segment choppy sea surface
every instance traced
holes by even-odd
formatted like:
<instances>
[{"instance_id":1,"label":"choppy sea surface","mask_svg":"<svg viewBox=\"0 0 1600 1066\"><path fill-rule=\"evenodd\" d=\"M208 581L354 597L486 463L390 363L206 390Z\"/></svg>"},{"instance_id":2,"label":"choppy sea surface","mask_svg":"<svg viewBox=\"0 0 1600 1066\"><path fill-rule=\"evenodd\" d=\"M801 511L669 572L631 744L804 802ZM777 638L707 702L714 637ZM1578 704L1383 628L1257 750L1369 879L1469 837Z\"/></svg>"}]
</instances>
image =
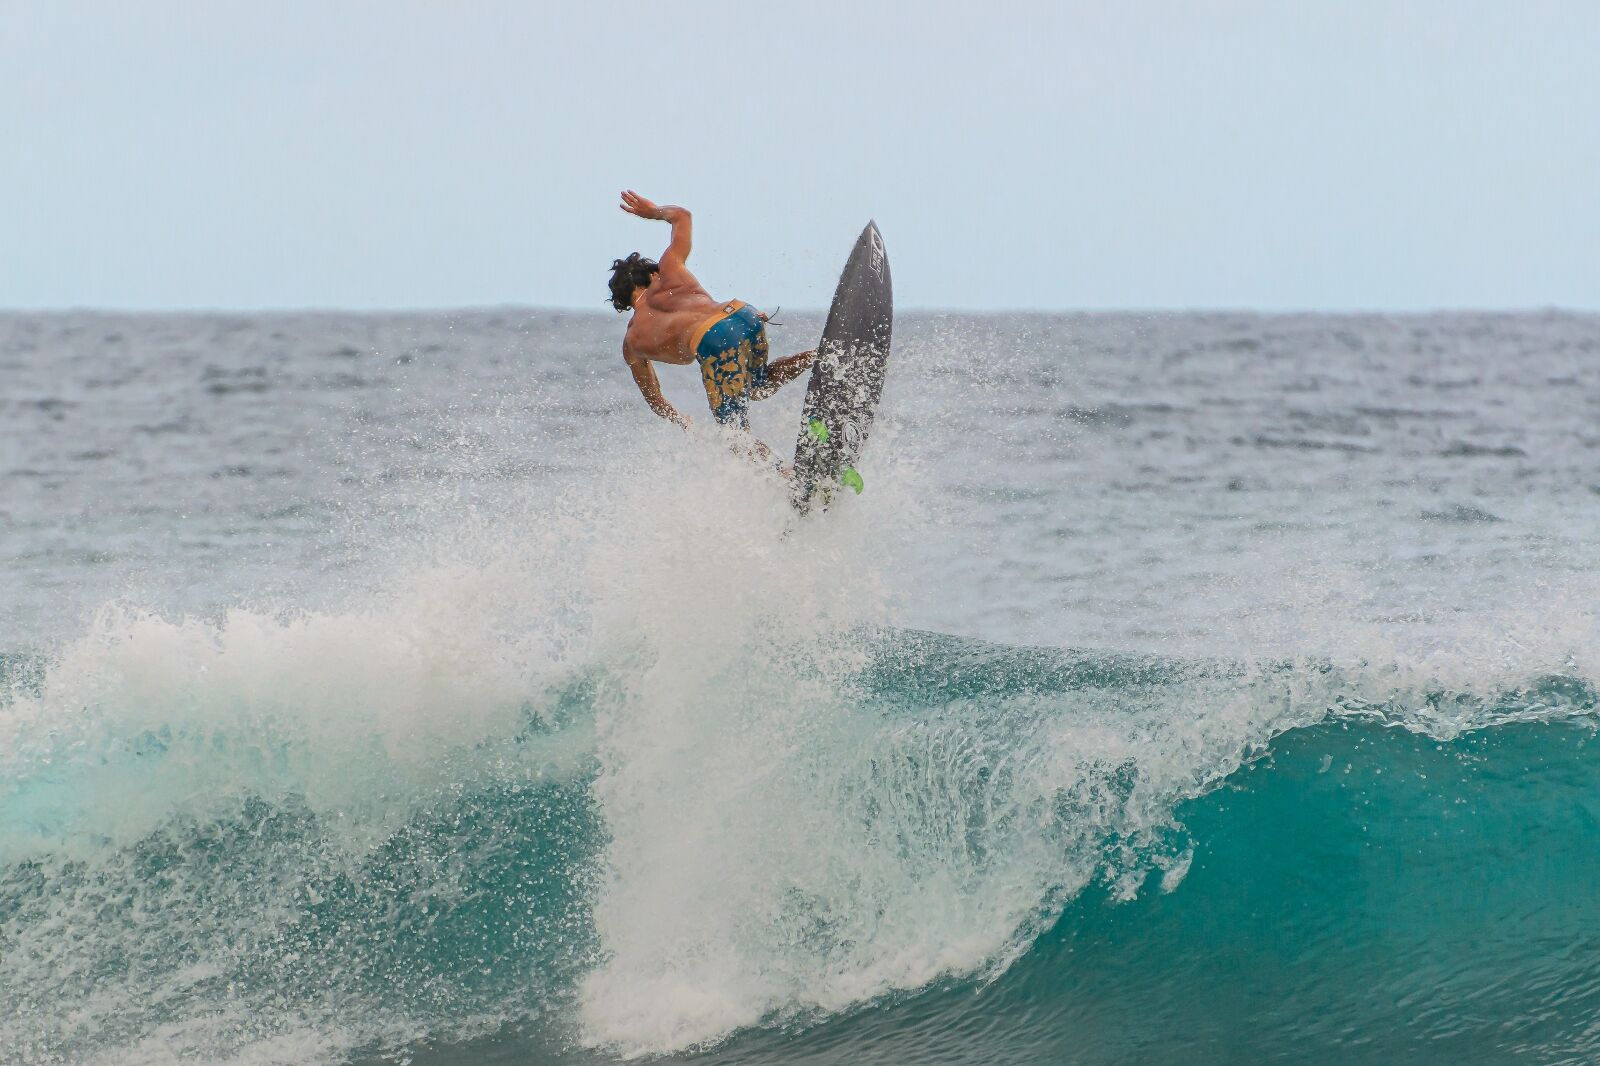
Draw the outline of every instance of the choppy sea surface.
<instances>
[{"instance_id":1,"label":"choppy sea surface","mask_svg":"<svg viewBox=\"0 0 1600 1066\"><path fill-rule=\"evenodd\" d=\"M595 1063L664 1057L704 1063L1589 1062L1600 1060L1600 316L1561 313L1409 315L901 315L879 423L859 465L867 488L817 519L795 520L774 477L740 463L709 430L693 370L664 368L667 396L698 420L689 435L648 414L622 365L613 316L508 309L447 314L0 314L0 1063ZM755 407L757 435L791 452L803 383ZM775 356L814 345L819 318L796 314L772 332Z\"/></svg>"}]
</instances>

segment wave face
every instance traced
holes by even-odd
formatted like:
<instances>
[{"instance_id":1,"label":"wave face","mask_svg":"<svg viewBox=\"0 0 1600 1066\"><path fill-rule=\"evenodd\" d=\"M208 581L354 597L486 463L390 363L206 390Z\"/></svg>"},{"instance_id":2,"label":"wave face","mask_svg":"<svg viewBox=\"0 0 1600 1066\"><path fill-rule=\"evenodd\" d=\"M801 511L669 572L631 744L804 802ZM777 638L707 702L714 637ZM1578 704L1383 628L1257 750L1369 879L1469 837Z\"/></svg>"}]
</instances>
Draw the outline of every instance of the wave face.
<instances>
[{"instance_id":1,"label":"wave face","mask_svg":"<svg viewBox=\"0 0 1600 1066\"><path fill-rule=\"evenodd\" d=\"M13 698L13 717L75 706L76 727L7 742L0 886L0 1018L12 1061L337 1061L424 1039L419 1061L473 1061L494 1053L580 1059L700 1049L728 1061L787 1061L800 1047L816 1061L1126 1061L1128 1056L1317 1059L1340 1047L1362 1058L1583 1060L1600 1051L1600 923L1591 904L1600 865L1600 769L1593 758L1595 690L1584 678L1550 675L1505 692L1382 689L1387 680L1305 663L1260 668L1003 647L916 631L852 630L825 671L813 660L696 679L688 691L662 692L659 661L635 648L520 698L485 679L475 701L455 699L450 736L326 721L286 680L317 669L387 709L418 682L387 662L352 677L331 633L361 624L346 617L274 625L243 617L199 634L157 619L120 617Z\"/></svg>"},{"instance_id":2,"label":"wave face","mask_svg":"<svg viewBox=\"0 0 1600 1066\"><path fill-rule=\"evenodd\" d=\"M26 578L0 625L0 1062L26 1064L598 1063L672 1056L714 1062L1590 1062L1600 1058L1600 780L1592 422L1597 322L1580 316L907 318L864 493L815 522L795 523L781 487L706 436L648 424L624 376L594 372L593 352L614 350L614 321L456 316L0 319L0 353L27 403L7 407L0 575ZM757 429L776 443L795 420L798 392L759 406ZM529 385L520 355L529 344L550 361Z\"/></svg>"}]
</instances>

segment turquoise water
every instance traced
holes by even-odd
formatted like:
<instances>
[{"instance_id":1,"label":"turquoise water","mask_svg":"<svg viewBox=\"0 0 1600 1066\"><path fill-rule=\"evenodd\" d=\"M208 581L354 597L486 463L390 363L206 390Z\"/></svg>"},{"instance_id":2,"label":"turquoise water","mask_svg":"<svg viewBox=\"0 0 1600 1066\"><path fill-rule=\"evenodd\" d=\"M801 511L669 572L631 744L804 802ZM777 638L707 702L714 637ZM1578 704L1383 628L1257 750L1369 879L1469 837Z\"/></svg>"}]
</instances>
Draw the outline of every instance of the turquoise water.
<instances>
[{"instance_id":1,"label":"turquoise water","mask_svg":"<svg viewBox=\"0 0 1600 1066\"><path fill-rule=\"evenodd\" d=\"M777 483L646 417L611 356L616 323L600 317L487 312L455 316L14 316L3 321L6 396L0 703L0 1062L595 1062L664 1057L710 1062L1588 1062L1600 1057L1600 773L1594 756L1599 659L1592 573L1600 504L1600 322L1583 316L907 318L862 498L798 526ZM776 444L797 416L798 392L758 407L756 429Z\"/></svg>"}]
</instances>

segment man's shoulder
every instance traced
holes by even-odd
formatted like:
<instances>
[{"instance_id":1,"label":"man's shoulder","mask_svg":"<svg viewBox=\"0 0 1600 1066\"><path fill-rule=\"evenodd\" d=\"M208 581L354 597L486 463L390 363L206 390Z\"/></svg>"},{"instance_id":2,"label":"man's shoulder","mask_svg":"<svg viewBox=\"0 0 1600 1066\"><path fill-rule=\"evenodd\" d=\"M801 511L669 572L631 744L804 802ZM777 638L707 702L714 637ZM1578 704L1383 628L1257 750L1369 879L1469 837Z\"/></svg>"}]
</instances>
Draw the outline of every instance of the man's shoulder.
<instances>
[{"instance_id":1,"label":"man's shoulder","mask_svg":"<svg viewBox=\"0 0 1600 1066\"><path fill-rule=\"evenodd\" d=\"M650 315L648 311L641 309L635 311L625 330L622 347L624 360L630 365L640 365L657 357L657 348L656 331L651 328Z\"/></svg>"},{"instance_id":2,"label":"man's shoulder","mask_svg":"<svg viewBox=\"0 0 1600 1066\"><path fill-rule=\"evenodd\" d=\"M658 266L659 272L664 280L679 279L694 279L695 276L684 260L675 256L664 255Z\"/></svg>"}]
</instances>

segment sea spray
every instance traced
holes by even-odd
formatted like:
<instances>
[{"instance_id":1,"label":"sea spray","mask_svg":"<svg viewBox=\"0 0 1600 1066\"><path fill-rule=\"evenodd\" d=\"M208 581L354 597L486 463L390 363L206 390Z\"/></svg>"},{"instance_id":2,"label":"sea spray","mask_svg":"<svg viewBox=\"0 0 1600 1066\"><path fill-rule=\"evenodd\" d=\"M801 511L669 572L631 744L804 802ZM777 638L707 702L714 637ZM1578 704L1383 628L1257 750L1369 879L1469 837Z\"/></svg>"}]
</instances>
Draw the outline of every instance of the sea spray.
<instances>
[{"instance_id":1,"label":"sea spray","mask_svg":"<svg viewBox=\"0 0 1600 1066\"><path fill-rule=\"evenodd\" d=\"M597 722L599 773L593 790L610 838L594 914L601 959L579 988L582 1039L630 1056L716 1044L740 1027L824 1015L946 978L999 973L1091 878L1111 877L1133 893L1147 870L1161 869L1175 887L1188 849L1170 813L1174 804L1211 786L1288 722L1282 701L1232 672L1145 665L1145 678L1103 689L1092 673L1060 685L1023 673L963 693L941 689L964 648L882 630L866 552L871 527L850 518L796 527L762 495L726 493L713 520L691 490L642 487L630 508L655 513L663 531L649 554L615 543L595 553L614 564L590 586L622 585L605 628L632 638L619 653L633 664ZM910 686L882 685L896 670L916 676ZM1309 721L1325 706L1292 709Z\"/></svg>"}]
</instances>

